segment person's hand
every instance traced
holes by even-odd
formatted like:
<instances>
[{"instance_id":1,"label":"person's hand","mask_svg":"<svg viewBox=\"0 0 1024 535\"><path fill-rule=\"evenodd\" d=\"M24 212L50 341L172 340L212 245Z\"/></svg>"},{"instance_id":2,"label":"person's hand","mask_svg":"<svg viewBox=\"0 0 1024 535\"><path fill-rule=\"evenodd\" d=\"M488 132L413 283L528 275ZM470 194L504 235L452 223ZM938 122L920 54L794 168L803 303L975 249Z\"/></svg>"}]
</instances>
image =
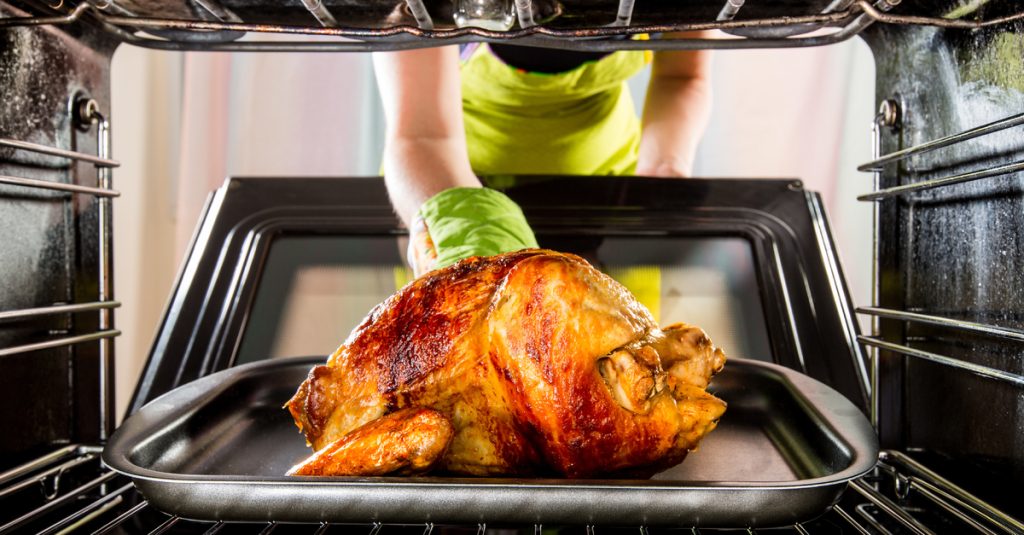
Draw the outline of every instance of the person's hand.
<instances>
[{"instance_id":1,"label":"person's hand","mask_svg":"<svg viewBox=\"0 0 1024 535\"><path fill-rule=\"evenodd\" d=\"M489 256L522 249L538 247L535 237L518 205L501 192L486 188L459 187L445 190L435 195L422 204L410 226L410 237L407 255L409 263L416 277L472 256Z\"/></svg>"},{"instance_id":2,"label":"person's hand","mask_svg":"<svg viewBox=\"0 0 1024 535\"><path fill-rule=\"evenodd\" d=\"M634 175L640 176L670 178L686 178L692 175L692 166L691 162L659 160L661 161L645 161L645 159L639 159Z\"/></svg>"},{"instance_id":3,"label":"person's hand","mask_svg":"<svg viewBox=\"0 0 1024 535\"><path fill-rule=\"evenodd\" d=\"M422 217L416 216L409 229L409 240L407 253L407 261L413 272L414 277L418 277L425 273L433 270L437 265L437 252L425 221Z\"/></svg>"}]
</instances>

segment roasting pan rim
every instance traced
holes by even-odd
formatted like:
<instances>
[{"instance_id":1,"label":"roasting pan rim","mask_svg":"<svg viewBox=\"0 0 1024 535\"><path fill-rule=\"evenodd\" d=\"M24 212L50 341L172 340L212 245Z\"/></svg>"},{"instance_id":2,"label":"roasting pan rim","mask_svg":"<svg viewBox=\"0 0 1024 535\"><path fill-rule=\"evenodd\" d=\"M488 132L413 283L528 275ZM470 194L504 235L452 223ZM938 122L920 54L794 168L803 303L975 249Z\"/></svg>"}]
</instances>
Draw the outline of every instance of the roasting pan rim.
<instances>
[{"instance_id":1,"label":"roasting pan rim","mask_svg":"<svg viewBox=\"0 0 1024 535\"><path fill-rule=\"evenodd\" d=\"M360 478L220 475L215 474L169 473L133 462L132 451L164 427L188 418L183 400L197 405L213 402L237 381L253 373L311 366L322 362L324 357L300 357L256 362L225 370L185 385L154 400L123 423L103 452L103 461L114 470L130 477L155 505L187 517L228 520L258 519L253 516L266 509L267 500L289 502L281 496L313 498L329 509L334 502L339 509L320 513L321 520L335 520L396 513L393 503L437 495L455 501L467 499L493 500L498 496L533 499L537 496L548 496L556 502L585 503L607 496L619 501L614 510L635 508L646 523L678 522L667 506L653 506L651 500L667 503L682 501L708 502L724 497L727 503L742 500L764 503L796 501L798 506L780 504L774 511L757 510L738 516L757 524L787 521L796 509L803 515L822 511L837 500L847 483L874 468L879 444L864 415L847 399L822 383L779 365L744 359L731 359L727 367L777 375L795 393L804 398L817 423L826 427L837 442L829 447L847 448L848 465L828 475L790 481L703 481L612 479L457 478L441 477L400 478L396 477ZM481 518L523 519L515 512L478 504L469 511L448 512L460 518L477 510L485 510ZM544 505L533 512L545 521L578 519L579 511L566 518ZM252 508L234 502L243 494L264 505ZM369 501L356 506L349 504L359 498ZM274 513L288 508L276 503Z\"/></svg>"}]
</instances>

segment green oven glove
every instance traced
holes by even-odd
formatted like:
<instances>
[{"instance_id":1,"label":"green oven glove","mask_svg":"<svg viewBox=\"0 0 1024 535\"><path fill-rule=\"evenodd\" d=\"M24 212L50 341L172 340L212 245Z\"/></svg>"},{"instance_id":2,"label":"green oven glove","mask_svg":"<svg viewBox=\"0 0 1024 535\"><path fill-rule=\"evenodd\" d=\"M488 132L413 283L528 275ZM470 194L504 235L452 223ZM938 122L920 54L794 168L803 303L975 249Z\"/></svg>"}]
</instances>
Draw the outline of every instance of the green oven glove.
<instances>
[{"instance_id":1,"label":"green oven glove","mask_svg":"<svg viewBox=\"0 0 1024 535\"><path fill-rule=\"evenodd\" d=\"M519 206L504 194L493 189L460 187L445 190L428 199L420 208L410 230L409 261L416 276L472 256L488 256L528 248L537 248L538 244Z\"/></svg>"}]
</instances>

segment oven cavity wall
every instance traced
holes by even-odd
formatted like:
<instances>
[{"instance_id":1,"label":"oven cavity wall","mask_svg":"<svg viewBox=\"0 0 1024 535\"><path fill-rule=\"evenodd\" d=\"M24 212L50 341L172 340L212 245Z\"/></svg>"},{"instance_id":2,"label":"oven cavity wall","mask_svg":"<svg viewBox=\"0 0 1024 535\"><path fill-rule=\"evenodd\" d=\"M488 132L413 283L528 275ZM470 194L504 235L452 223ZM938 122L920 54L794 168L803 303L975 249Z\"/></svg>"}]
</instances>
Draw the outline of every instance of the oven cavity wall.
<instances>
[{"instance_id":1,"label":"oven cavity wall","mask_svg":"<svg viewBox=\"0 0 1024 535\"><path fill-rule=\"evenodd\" d=\"M0 405L6 408L0 412L0 449L4 467L62 444L97 443L113 428L109 413L112 359L111 295L101 295L100 206L113 195L101 182L101 175L110 171L111 161L88 161L100 154L99 118L109 119L109 64L116 42L86 25L0 28L0 228ZM27 16L26 10L0 1L0 18ZM111 365L101 366L101 349L105 345L105 360ZM47 148L74 152L59 156Z\"/></svg>"},{"instance_id":2,"label":"oven cavity wall","mask_svg":"<svg viewBox=\"0 0 1024 535\"><path fill-rule=\"evenodd\" d=\"M863 199L876 204L876 306L861 310L874 317L876 333L863 341L874 348L878 369L876 416L882 447L917 452L964 487L1012 513L1022 513L1019 499L1000 490L1024 482L1024 352L1024 244L1020 235L1024 224L1024 137L1020 136L1024 105L1024 26L1018 22L974 30L875 25L864 34L875 55L879 116L876 120L882 156L913 147L920 148L878 167L875 193ZM985 16L999 16L997 2ZM943 138L942 146L920 145Z\"/></svg>"}]
</instances>

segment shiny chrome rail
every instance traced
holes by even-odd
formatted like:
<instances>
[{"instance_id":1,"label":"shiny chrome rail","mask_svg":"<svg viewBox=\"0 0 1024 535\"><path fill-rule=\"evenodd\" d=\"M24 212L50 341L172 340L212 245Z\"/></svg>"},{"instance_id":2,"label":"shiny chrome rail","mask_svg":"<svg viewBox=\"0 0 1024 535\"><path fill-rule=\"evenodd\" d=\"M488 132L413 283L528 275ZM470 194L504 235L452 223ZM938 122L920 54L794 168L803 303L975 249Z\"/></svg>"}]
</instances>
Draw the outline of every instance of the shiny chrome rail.
<instances>
[{"instance_id":1,"label":"shiny chrome rail","mask_svg":"<svg viewBox=\"0 0 1024 535\"><path fill-rule=\"evenodd\" d=\"M1024 12L989 20L971 21L934 17L898 15L887 13L898 0L858 0L848 3L844 9L828 9L820 13L756 19L741 19L725 16L713 21L671 24L621 24L631 9L621 5L616 19L600 26L581 28L561 28L535 24L508 31L495 31L478 28L438 28L417 0L409 0L409 6L415 17L416 25L398 25L382 28L343 27L319 0L303 0L303 6L321 23L317 26L247 23L231 17L214 17L220 20L184 20L122 15L108 12L109 3L101 5L82 3L63 15L10 17L0 20L0 27L59 25L76 22L87 12L123 41L143 47L174 50L245 51L343 51L398 50L438 46L437 40L444 40L448 44L474 41L515 39L519 44L567 49L588 50L734 48L780 48L817 46L839 42L856 35L874 22L970 30L1012 23L1024 19ZM795 28L799 34L809 33L816 29L835 30L826 35L797 35L786 37L700 38L667 38L643 41L599 39L630 34L656 34L710 30L736 31ZM287 35L336 37L355 41L237 41L244 33L269 33ZM135 34L141 30L178 32L158 37ZM211 35L227 35L225 39L211 39Z\"/></svg>"}]
</instances>

